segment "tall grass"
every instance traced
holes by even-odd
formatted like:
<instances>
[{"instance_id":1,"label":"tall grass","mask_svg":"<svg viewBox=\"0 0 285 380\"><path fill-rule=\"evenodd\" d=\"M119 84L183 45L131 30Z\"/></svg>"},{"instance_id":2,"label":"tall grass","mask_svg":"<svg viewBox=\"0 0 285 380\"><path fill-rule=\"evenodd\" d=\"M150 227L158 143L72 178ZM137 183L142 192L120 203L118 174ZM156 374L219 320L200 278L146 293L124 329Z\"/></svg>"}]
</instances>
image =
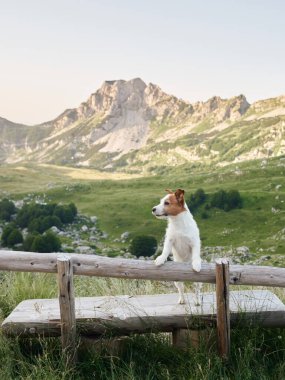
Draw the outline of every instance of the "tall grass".
<instances>
[{"instance_id":1,"label":"tall grass","mask_svg":"<svg viewBox=\"0 0 285 380\"><path fill-rule=\"evenodd\" d=\"M59 338L23 339L8 338L0 334L0 379L6 380L15 379L79 380L83 379L158 380L172 379L183 380L210 380L219 379L261 380L270 379L283 380L285 376L285 329L263 329L252 326L251 328L232 329L231 359L227 362L223 362L217 355L215 344L209 345L206 339L202 342L197 350L189 344L188 349L183 351L171 346L169 334L157 334L133 335L126 340L120 352L112 351L103 348L98 351L98 345L86 344L83 337L79 342L78 362L72 366L67 367L61 351ZM56 276L52 274L8 273L1 273L0 294L0 308L3 319L21 300L32 298L45 298L56 297L57 293ZM127 294L148 294L172 291L172 283L144 281L81 277L75 276L75 290L76 296ZM285 300L284 289L278 289L278 296ZM208 331L215 335L214 330Z\"/></svg>"}]
</instances>

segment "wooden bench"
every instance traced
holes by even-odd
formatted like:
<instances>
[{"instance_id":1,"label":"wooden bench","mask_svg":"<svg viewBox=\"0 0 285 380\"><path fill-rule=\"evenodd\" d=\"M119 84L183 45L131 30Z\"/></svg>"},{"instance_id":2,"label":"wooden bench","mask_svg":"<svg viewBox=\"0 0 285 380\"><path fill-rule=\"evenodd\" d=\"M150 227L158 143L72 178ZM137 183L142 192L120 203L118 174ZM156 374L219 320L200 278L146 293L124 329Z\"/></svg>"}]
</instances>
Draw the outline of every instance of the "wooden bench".
<instances>
[{"instance_id":1,"label":"wooden bench","mask_svg":"<svg viewBox=\"0 0 285 380\"><path fill-rule=\"evenodd\" d=\"M182 335L185 328L197 328L197 324L204 324L216 325L218 350L221 357L228 358L230 345L230 325L242 320L242 324L253 323L268 327L283 327L285 323L285 312L283 303L271 292L264 290L230 292L229 285L248 285L285 287L285 268L239 265L230 265L226 259L217 260L215 264L204 262L200 273L193 271L190 263L166 263L160 267L155 266L153 262L128 259L100 257L95 255L61 254L42 254L27 252L1 251L0 270L53 273L57 274L59 294L58 300L24 300L5 320L2 325L3 332L9 335L35 336L40 335L61 335L62 348L69 361L76 359L77 334L99 336L110 332L119 334L166 331L173 331L174 341ZM177 305L177 294L145 296L129 296L76 298L74 294L73 279L74 275L169 281L189 281L216 284L216 293L205 293L200 307L196 306L190 293L186 305Z\"/></svg>"},{"instance_id":2,"label":"wooden bench","mask_svg":"<svg viewBox=\"0 0 285 380\"><path fill-rule=\"evenodd\" d=\"M216 318L217 306L215 293L202 293L201 305L197 306L192 293L186 294L187 301L185 305L177 305L177 293L167 294L132 296L127 295L107 297L85 297L75 298L75 312L77 331L80 335L91 336L101 336L106 334L125 335L132 333L139 333L160 331L165 332L172 332L178 329L195 329L199 326L216 325ZM35 336L39 335L50 336L59 336L61 332L61 323L59 299L34 299L21 302L3 322L2 327L3 332L10 336ZM254 323L266 327L285 327L285 306L277 296L268 290L248 290L244 291L230 291L230 325L236 325L242 320L242 326Z\"/></svg>"}]
</instances>

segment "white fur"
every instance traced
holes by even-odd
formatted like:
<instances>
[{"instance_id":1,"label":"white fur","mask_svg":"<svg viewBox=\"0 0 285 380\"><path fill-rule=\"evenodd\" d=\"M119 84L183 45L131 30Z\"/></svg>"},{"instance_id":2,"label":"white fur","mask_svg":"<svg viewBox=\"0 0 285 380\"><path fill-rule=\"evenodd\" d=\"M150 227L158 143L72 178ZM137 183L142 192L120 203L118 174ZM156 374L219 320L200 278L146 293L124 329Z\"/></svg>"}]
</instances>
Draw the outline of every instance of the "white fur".
<instances>
[{"instance_id":1,"label":"white fur","mask_svg":"<svg viewBox=\"0 0 285 380\"><path fill-rule=\"evenodd\" d=\"M168 223L163 250L161 255L156 258L155 265L159 266L165 263L168 257L172 252L174 261L179 262L191 262L193 270L199 273L201 269L200 246L201 246L199 232L197 225L191 213L188 208L186 203L184 203L185 212L184 210L176 216L166 215L165 211L164 204L168 199L170 195L167 195L161 199L160 204L153 207L153 215L160 219L167 219ZM175 286L178 288L179 296L179 303L184 304L185 300L183 292L183 282L175 282ZM195 293L197 298L196 300L199 304L199 291L200 285L196 285Z\"/></svg>"}]
</instances>

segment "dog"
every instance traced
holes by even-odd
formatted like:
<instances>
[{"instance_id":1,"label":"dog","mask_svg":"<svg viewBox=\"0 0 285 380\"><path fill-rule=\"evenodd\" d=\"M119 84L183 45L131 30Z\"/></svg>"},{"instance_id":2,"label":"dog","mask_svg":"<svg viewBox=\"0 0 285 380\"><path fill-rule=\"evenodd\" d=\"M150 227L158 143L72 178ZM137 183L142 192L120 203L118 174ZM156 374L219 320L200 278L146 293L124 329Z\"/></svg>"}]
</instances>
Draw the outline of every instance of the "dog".
<instances>
[{"instance_id":1,"label":"dog","mask_svg":"<svg viewBox=\"0 0 285 380\"><path fill-rule=\"evenodd\" d=\"M201 263L200 250L201 246L199 230L197 225L191 213L188 208L184 198L184 190L178 188L176 191L166 190L168 194L161 199L160 203L152 208L152 214L159 219L167 219L168 223L162 254L156 258L155 265L160 266L164 264L167 260L168 256L172 253L175 262L191 262L193 270L200 273L201 267ZM178 304L185 304L184 289L184 284L181 282L173 282L179 291L179 297ZM199 304L200 292L200 284L195 285L196 302Z\"/></svg>"}]
</instances>

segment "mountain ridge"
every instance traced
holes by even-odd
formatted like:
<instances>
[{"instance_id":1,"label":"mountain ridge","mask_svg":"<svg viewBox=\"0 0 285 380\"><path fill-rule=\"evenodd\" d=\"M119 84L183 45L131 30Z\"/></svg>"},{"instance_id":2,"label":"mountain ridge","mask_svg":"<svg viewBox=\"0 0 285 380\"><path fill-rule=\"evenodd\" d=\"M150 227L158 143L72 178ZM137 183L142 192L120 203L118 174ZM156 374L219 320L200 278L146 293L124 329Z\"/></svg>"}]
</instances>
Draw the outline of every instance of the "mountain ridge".
<instances>
[{"instance_id":1,"label":"mountain ridge","mask_svg":"<svg viewBox=\"0 0 285 380\"><path fill-rule=\"evenodd\" d=\"M284 138L285 118L285 96L262 100L249 105L245 96L241 95L227 99L215 96L204 102L190 103L162 91L160 87L152 83L146 84L140 77L127 81L123 80L105 81L102 86L76 108L66 110L53 120L33 126L28 126L11 122L0 117L0 162L5 163L32 161L65 165L94 167L103 170L137 171L150 172L168 165L215 163L221 165L251 159L285 154Z\"/></svg>"}]
</instances>

